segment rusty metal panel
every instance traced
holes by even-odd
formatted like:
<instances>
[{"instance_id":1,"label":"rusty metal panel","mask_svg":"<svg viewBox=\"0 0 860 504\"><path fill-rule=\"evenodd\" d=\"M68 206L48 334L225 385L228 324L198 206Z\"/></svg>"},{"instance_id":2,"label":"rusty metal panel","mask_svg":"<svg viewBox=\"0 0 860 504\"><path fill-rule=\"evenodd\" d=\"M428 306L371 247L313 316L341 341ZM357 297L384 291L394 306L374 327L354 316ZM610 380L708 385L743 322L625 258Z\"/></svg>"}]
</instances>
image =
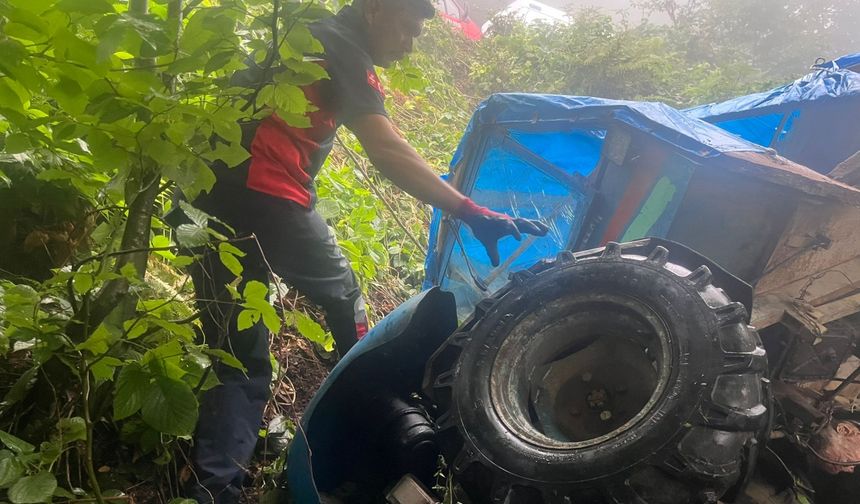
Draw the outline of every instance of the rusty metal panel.
<instances>
[{"instance_id":1,"label":"rusty metal panel","mask_svg":"<svg viewBox=\"0 0 860 504\"><path fill-rule=\"evenodd\" d=\"M838 165L827 175L837 181L857 187L860 183L860 151L859 151Z\"/></svg>"},{"instance_id":2,"label":"rusty metal panel","mask_svg":"<svg viewBox=\"0 0 860 504\"><path fill-rule=\"evenodd\" d=\"M823 324L860 311L860 215L860 208L835 203L821 204L810 201L802 201L799 205L791 222L772 255L761 281L756 285L757 312L776 314L786 303L800 302L814 309L814 316ZM760 315L760 320L772 320L771 316Z\"/></svg>"},{"instance_id":3,"label":"rusty metal panel","mask_svg":"<svg viewBox=\"0 0 860 504\"><path fill-rule=\"evenodd\" d=\"M745 175L775 184L794 189L808 195L834 200L850 205L860 207L860 191L856 188L818 173L806 167L776 155L770 155L754 152L730 152L723 155L744 162L736 163L726 163L726 167L733 172Z\"/></svg>"}]
</instances>

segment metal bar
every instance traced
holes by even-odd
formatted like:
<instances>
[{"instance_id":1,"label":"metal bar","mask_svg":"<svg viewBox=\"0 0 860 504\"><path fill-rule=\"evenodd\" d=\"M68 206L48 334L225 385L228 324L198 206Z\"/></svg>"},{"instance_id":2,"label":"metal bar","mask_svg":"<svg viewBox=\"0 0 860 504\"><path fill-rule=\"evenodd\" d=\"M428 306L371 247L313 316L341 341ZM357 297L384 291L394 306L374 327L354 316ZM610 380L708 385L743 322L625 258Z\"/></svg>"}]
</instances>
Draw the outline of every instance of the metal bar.
<instances>
[{"instance_id":1,"label":"metal bar","mask_svg":"<svg viewBox=\"0 0 860 504\"><path fill-rule=\"evenodd\" d=\"M847 387L851 385L854 380L860 376L860 364L858 367L835 389L826 394L826 398L831 399L835 397L843 390Z\"/></svg>"},{"instance_id":2,"label":"metal bar","mask_svg":"<svg viewBox=\"0 0 860 504\"><path fill-rule=\"evenodd\" d=\"M782 132L788 120L793 113L794 112L787 112L783 114L783 115L768 146L769 148L773 148Z\"/></svg>"}]
</instances>

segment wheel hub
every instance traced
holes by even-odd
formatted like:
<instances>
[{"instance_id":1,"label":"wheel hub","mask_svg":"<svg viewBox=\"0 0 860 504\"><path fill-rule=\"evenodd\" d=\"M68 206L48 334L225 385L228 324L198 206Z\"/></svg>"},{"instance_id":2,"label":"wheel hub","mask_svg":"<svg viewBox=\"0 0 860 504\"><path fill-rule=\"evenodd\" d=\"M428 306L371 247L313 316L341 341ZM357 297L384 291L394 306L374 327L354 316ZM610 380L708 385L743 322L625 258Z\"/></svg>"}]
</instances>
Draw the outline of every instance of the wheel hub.
<instances>
[{"instance_id":1,"label":"wheel hub","mask_svg":"<svg viewBox=\"0 0 860 504\"><path fill-rule=\"evenodd\" d=\"M663 365L668 347L660 336L665 333L661 322L634 300L611 296L592 296L587 299L572 298L555 300L547 304L546 309L527 317L502 345L499 362L508 363L495 367L492 380L494 404L501 418L516 435L541 446L567 449L598 443L629 428L643 417L662 392L668 369Z\"/></svg>"}]
</instances>

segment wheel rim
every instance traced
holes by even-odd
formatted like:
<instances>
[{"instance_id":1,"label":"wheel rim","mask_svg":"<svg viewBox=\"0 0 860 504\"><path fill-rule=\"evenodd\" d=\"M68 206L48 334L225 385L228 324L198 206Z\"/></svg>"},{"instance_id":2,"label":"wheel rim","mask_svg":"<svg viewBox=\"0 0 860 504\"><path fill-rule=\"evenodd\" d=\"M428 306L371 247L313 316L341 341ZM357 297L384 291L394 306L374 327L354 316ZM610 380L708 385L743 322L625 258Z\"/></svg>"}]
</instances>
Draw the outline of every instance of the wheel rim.
<instances>
[{"instance_id":1,"label":"wheel rim","mask_svg":"<svg viewBox=\"0 0 860 504\"><path fill-rule=\"evenodd\" d=\"M671 367L670 333L659 316L645 304L634 298L611 294L593 294L586 297L568 296L553 300L519 320L502 343L491 370L490 393L495 412L510 432L524 441L544 448L565 450L578 449L603 443L628 431L640 422L653 410L667 388Z\"/></svg>"}]
</instances>

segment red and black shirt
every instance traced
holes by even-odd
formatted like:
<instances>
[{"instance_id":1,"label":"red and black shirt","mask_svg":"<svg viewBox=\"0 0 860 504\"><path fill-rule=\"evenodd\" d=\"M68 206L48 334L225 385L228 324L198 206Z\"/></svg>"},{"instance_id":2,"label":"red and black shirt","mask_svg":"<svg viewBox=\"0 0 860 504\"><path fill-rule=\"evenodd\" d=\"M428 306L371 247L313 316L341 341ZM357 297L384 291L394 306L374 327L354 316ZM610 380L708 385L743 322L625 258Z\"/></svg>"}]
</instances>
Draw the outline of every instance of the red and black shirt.
<instances>
[{"instance_id":1,"label":"red and black shirt","mask_svg":"<svg viewBox=\"0 0 860 504\"><path fill-rule=\"evenodd\" d=\"M243 143L252 155L239 172L247 174L243 183L250 189L296 202L308 208L312 207L315 197L313 181L331 150L337 128L363 115L374 114L386 115L384 104L384 91L368 51L369 43L365 25L359 11L348 5L336 15L311 25L311 31L326 51L321 56L329 77L305 88L305 96L318 109L308 115L312 126L304 128L290 126L274 113L261 121L243 126Z\"/></svg>"}]
</instances>

